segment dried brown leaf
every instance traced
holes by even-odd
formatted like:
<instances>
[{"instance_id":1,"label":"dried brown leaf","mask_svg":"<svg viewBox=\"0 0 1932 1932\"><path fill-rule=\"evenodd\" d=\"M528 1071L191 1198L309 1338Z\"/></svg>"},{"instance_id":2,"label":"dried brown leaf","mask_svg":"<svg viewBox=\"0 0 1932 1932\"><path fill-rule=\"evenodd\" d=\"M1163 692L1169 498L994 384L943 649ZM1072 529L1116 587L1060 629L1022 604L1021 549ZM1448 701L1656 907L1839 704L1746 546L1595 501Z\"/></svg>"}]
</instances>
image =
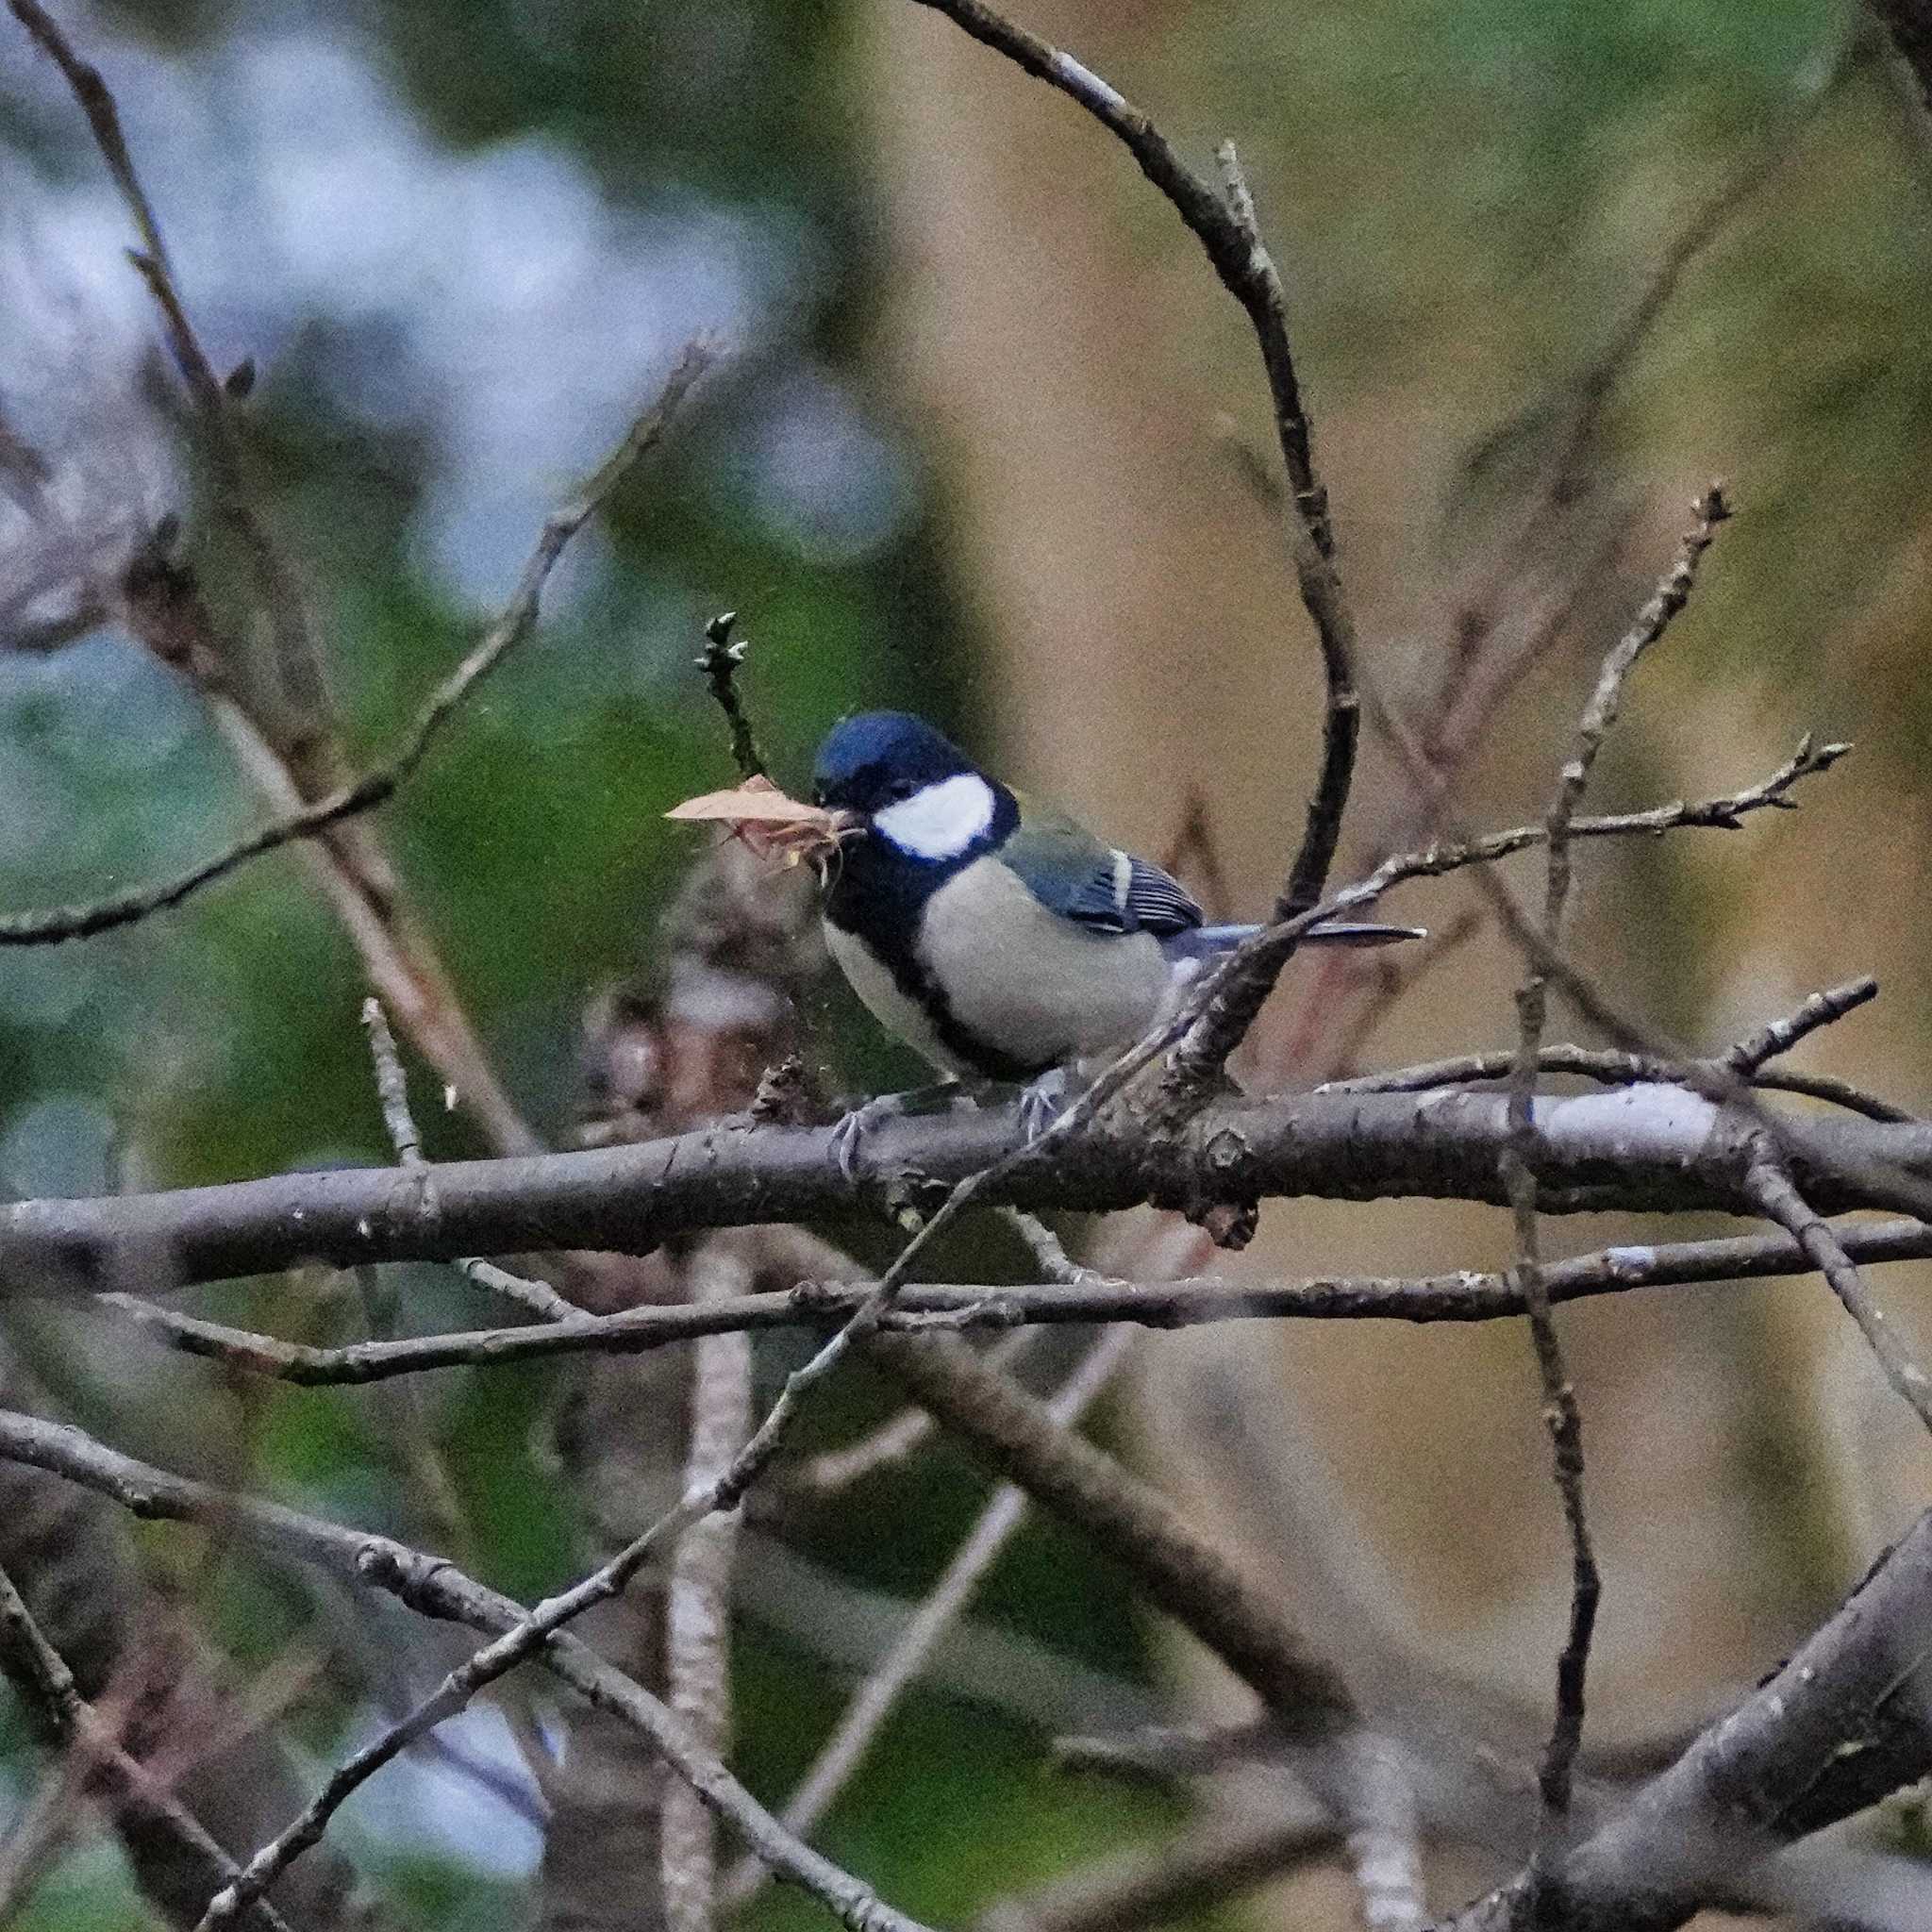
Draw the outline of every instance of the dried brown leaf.
<instances>
[{"instance_id":1,"label":"dried brown leaf","mask_svg":"<svg viewBox=\"0 0 1932 1932\"><path fill-rule=\"evenodd\" d=\"M848 815L791 798L767 778L753 776L735 788L700 794L666 811L666 818L685 822L711 821L725 824L761 857L776 855L787 864L829 858L853 824Z\"/></svg>"}]
</instances>

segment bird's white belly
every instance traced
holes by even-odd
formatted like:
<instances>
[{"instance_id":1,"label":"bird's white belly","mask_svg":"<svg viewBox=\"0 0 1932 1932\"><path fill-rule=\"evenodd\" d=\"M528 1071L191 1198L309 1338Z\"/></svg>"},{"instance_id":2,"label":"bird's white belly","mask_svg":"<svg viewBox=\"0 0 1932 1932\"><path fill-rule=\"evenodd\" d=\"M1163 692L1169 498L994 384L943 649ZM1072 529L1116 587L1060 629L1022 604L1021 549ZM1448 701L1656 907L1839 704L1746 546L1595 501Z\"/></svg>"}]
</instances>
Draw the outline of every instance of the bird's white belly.
<instances>
[{"instance_id":1,"label":"bird's white belly","mask_svg":"<svg viewBox=\"0 0 1932 1932\"><path fill-rule=\"evenodd\" d=\"M1010 870L984 858L947 881L927 902L920 950L933 981L945 990L954 1016L964 1028L1017 1059L1044 1066L1100 1055L1125 1045L1152 1024L1170 992L1169 964L1153 936L1107 934L1085 929L1044 908Z\"/></svg>"}]
</instances>

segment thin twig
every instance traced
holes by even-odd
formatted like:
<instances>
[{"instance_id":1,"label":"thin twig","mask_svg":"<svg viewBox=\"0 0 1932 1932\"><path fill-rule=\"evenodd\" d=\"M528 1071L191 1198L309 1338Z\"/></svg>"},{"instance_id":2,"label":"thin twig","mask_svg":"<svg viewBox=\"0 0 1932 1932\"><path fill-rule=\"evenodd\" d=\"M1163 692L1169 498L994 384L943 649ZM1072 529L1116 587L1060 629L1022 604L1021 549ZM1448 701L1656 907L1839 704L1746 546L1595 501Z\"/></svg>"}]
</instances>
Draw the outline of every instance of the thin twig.
<instances>
[{"instance_id":1,"label":"thin twig","mask_svg":"<svg viewBox=\"0 0 1932 1932\"><path fill-rule=\"evenodd\" d=\"M1534 1890L1557 1844L1570 1806L1574 1767L1585 1721L1587 1671L1601 1586L1585 1507L1582 1417L1553 1320L1541 1265L1535 1166L1540 1142L1533 1108L1534 1084L1547 1011L1547 977L1534 963L1517 997L1520 1031L1518 1056L1508 1087L1511 1136L1502 1167L1515 1223L1520 1257L1516 1276L1525 1303L1542 1390L1544 1420L1552 1439L1555 1476L1571 1547L1572 1592L1568 1632L1557 1660L1555 1719L1539 1774L1543 1814L1528 1881ZM1546 877L1541 926L1546 945L1557 945L1571 886L1570 833L1600 749L1616 722L1626 678L1690 599L1701 558L1730 512L1715 484L1694 507L1694 522L1671 567L1628 630L1606 657L1546 816Z\"/></svg>"},{"instance_id":2,"label":"thin twig","mask_svg":"<svg viewBox=\"0 0 1932 1932\"><path fill-rule=\"evenodd\" d=\"M1416 945L1386 951L1357 965L1354 976L1357 984L1367 986L1370 991L1341 1034L1330 1044L1327 1055L1329 1073L1317 1091L1328 1091L1351 1068L1358 1065L1364 1047L1400 1002L1420 983L1456 956L1482 928L1482 915L1465 907L1448 924ZM1303 1064L1304 1055L1291 1051L1286 1056L1291 1064Z\"/></svg>"},{"instance_id":3,"label":"thin twig","mask_svg":"<svg viewBox=\"0 0 1932 1932\"><path fill-rule=\"evenodd\" d=\"M475 1256L456 1257L450 1264L473 1282L503 1299L523 1307L541 1320L554 1322L579 1319L584 1311L549 1283L532 1276L515 1274L484 1257Z\"/></svg>"},{"instance_id":4,"label":"thin twig","mask_svg":"<svg viewBox=\"0 0 1932 1932\"><path fill-rule=\"evenodd\" d=\"M1364 879L1330 894L1325 904L1301 918L1267 926L1234 950L1152 1042L1152 1052L1133 1051L1141 1066L1174 1045L1174 1089L1190 1096L1221 1067L1245 1029L1243 998L1228 996L1246 982L1240 962L1250 954L1274 953L1296 942L1311 924L1365 908L1406 880L1441 875L1472 866L1484 866L1546 841L1547 826L1539 824L1492 834L1438 840L1421 850L1390 856ZM1807 733L1790 758L1767 779L1746 791L1693 804L1678 801L1639 812L1573 819L1569 838L1660 835L1682 828L1736 829L1745 815L1764 808L1792 809L1789 793L1801 779L1827 770L1852 748L1841 741L1816 747Z\"/></svg>"},{"instance_id":5,"label":"thin twig","mask_svg":"<svg viewBox=\"0 0 1932 1932\"><path fill-rule=\"evenodd\" d=\"M8 1674L28 1691L48 1733L92 1760L126 1801L135 1804L176 1841L195 1866L207 1869L210 1882L233 1883L240 1873L235 1861L177 1796L126 1750L111 1726L105 1723L82 1696L67 1664L41 1628L10 1577L0 1569L0 1637L8 1655ZM286 1921L265 1899L255 1902L254 1921L271 1932L291 1932Z\"/></svg>"},{"instance_id":6,"label":"thin twig","mask_svg":"<svg viewBox=\"0 0 1932 1932\"><path fill-rule=\"evenodd\" d=\"M400 1166L420 1175L422 1195L427 1210L433 1212L433 1185L426 1178L427 1161L408 1101L407 1077L396 1043L379 999L372 995L363 1002L360 1017L369 1041L376 1091L386 1131Z\"/></svg>"},{"instance_id":7,"label":"thin twig","mask_svg":"<svg viewBox=\"0 0 1932 1932\"><path fill-rule=\"evenodd\" d=\"M113 95L97 69L82 58L38 0L8 0L16 18L60 70L91 126L94 141L141 237L141 248L129 257L160 310L174 354L195 407L215 483L215 508L246 558L275 642L279 702L295 722L295 735L286 748L298 770L313 770L317 748L329 739L328 708L320 658L299 587L257 509L232 421L228 391L215 372L188 316L157 215L141 183L124 135Z\"/></svg>"},{"instance_id":8,"label":"thin twig","mask_svg":"<svg viewBox=\"0 0 1932 1932\"><path fill-rule=\"evenodd\" d=\"M733 1510L779 1450L810 1391L832 1373L849 1350L875 1331L904 1283L913 1260L950 1220L963 1211L989 1178L1032 1153L1024 1147L956 1184L938 1211L919 1227L850 1318L804 1366L789 1374L778 1397L752 1436L721 1474L694 1488L608 1562L563 1594L546 1601L517 1625L451 1672L434 1692L338 1767L304 1813L251 1860L242 1878L214 1900L195 1932L210 1932L254 1898L301 1852L319 1841L330 1820L353 1792L417 1739L464 1709L479 1690L534 1655L570 1622L591 1607L617 1597L658 1549L715 1512Z\"/></svg>"},{"instance_id":9,"label":"thin twig","mask_svg":"<svg viewBox=\"0 0 1932 1932\"><path fill-rule=\"evenodd\" d=\"M1356 1706L1341 1674L1308 1648L1274 1591L1258 1587L1166 1496L1088 1440L1059 1427L1045 1406L989 1368L956 1336L915 1336L875 1329L866 1340L866 1354L938 1416L946 1428L983 1463L1025 1491L1034 1501L1106 1550L1153 1603L1199 1639L1253 1690L1289 1740L1324 1741L1350 1726Z\"/></svg>"},{"instance_id":10,"label":"thin twig","mask_svg":"<svg viewBox=\"0 0 1932 1932\"><path fill-rule=\"evenodd\" d=\"M938 1427L930 1414L916 1405L908 1405L852 1442L821 1452L787 1469L766 1491L777 1490L779 1509L793 1503L820 1504L838 1496L863 1481L903 1465L934 1437ZM887 1326L911 1325L925 1312L973 1317L967 1325L997 1327L999 1324L983 1320L984 1291L974 1289L966 1300L941 1310L924 1308L925 1287L918 1284L904 1292L899 1309L886 1318ZM1009 1373L1040 1335L1039 1327L1028 1324L1002 1338L986 1352L989 1364ZM825 1284L814 1283L806 1291L814 1298ZM759 1299L760 1310L770 1306L769 1296Z\"/></svg>"},{"instance_id":11,"label":"thin twig","mask_svg":"<svg viewBox=\"0 0 1932 1932\"><path fill-rule=\"evenodd\" d=\"M1640 292L1589 363L1553 406L1547 399L1513 418L1464 460L1465 474L1477 472L1538 413L1557 419L1538 476L1475 587L1457 597L1452 641L1440 654L1444 670L1415 735L1426 756L1426 772L1404 767L1424 824L1433 824L1467 755L1479 744L1502 702L1567 631L1586 587L1603 582L1635 519L1628 510L1611 518L1602 540L1585 549L1565 541L1566 574L1555 594L1525 596L1525 559L1548 553L1560 520L1593 485L1590 458L1599 442L1604 412L1690 269L1799 150L1804 136L1865 58L1857 36L1821 81L1807 89L1797 111L1707 195L1668 241ZM1493 649L1504 612L1518 616L1518 642L1506 656ZM1370 720L1380 729L1383 713L1375 707Z\"/></svg>"},{"instance_id":12,"label":"thin twig","mask_svg":"<svg viewBox=\"0 0 1932 1932\"><path fill-rule=\"evenodd\" d=\"M1031 1147L1019 1149L997 1168L974 1177L975 1188L1001 1180L1044 1155L1050 1142L1078 1135L1147 1065L1173 1051L1154 1116L1161 1135L1172 1135L1174 1113L1192 1114L1253 1017L1246 1010L1250 962L1264 956L1286 958L1311 925L1374 904L1399 882L1491 864L1497 858L1548 841L1547 824L1435 843L1421 851L1390 856L1367 876L1296 917L1263 928L1231 951L1174 1014L1117 1056ZM1815 749L1807 733L1784 767L1749 791L1693 806L1678 802L1646 811L1569 823L1568 836L1607 836L1666 831L1694 824L1734 829L1745 812L1767 808L1791 808L1787 793L1800 778L1827 769L1851 748L1840 742ZM1539 939L1538 969L1557 976L1553 948ZM1512 926L1522 943L1521 915ZM954 1211L957 1193L941 1212Z\"/></svg>"},{"instance_id":13,"label":"thin twig","mask_svg":"<svg viewBox=\"0 0 1932 1932\"><path fill-rule=\"evenodd\" d=\"M1795 1122L1766 1108L1746 1082L1721 1061L1700 1062L1625 1010L1592 977L1550 943L1541 928L1525 914L1506 884L1487 874L1478 880L1509 936L1535 966L1589 1021L1627 1052L1669 1058L1678 1070L1677 1080L1716 1106L1730 1109L1752 1128L1770 1137L1792 1158L1801 1157L1803 1138ZM1848 1151L1813 1178L1857 1197L1857 1204L1907 1212L1932 1222L1932 1184L1907 1163Z\"/></svg>"},{"instance_id":14,"label":"thin twig","mask_svg":"<svg viewBox=\"0 0 1932 1932\"><path fill-rule=\"evenodd\" d=\"M730 735L732 757L742 779L765 776L768 768L737 690L736 679L750 648L750 639L729 640L738 613L725 611L711 619L705 626L706 645L695 663L705 673L710 695L724 714Z\"/></svg>"},{"instance_id":15,"label":"thin twig","mask_svg":"<svg viewBox=\"0 0 1932 1932\"><path fill-rule=\"evenodd\" d=\"M1134 1932L1202 1914L1270 1879L1334 1852L1341 1840L1341 1827L1310 1808L1281 1817L1272 1809L1265 1818L1210 1819L1150 1845L1136 1845L1026 1893L1005 1899L980 1915L976 1932Z\"/></svg>"},{"instance_id":16,"label":"thin twig","mask_svg":"<svg viewBox=\"0 0 1932 1932\"><path fill-rule=\"evenodd\" d=\"M1291 919L1319 901L1334 859L1353 777L1359 733L1360 708L1355 686L1356 626L1335 565L1326 493L1313 471L1310 430L1294 375L1287 327L1285 292L1278 271L1261 235L1254 199L1231 140L1217 150L1227 207L1247 251L1257 297L1247 306L1272 373L1277 358L1285 367L1285 379L1276 386L1277 430L1287 466L1297 526L1294 558L1303 601L1317 627L1327 687L1321 771L1307 806L1303 839L1274 908L1276 921ZM1249 990L1257 1013L1272 985L1257 969Z\"/></svg>"},{"instance_id":17,"label":"thin twig","mask_svg":"<svg viewBox=\"0 0 1932 1932\"><path fill-rule=\"evenodd\" d=\"M1757 1865L1781 1846L1821 1830L1927 1773L1929 1735L1923 1716L1932 1693L1923 1611L1932 1589L1932 1515L1926 1515L1877 1562L1847 1601L1750 1694L1698 1735L1677 1759L1559 1860L1547 1891L1562 1898L1564 1925L1668 1932L1690 1920L1701 1906L1749 1896ZM1443 1932L1537 1932L1550 1921L1521 1879L1488 1895L1443 1924ZM1811 1916L1829 1919L1846 1898L1827 1891Z\"/></svg>"},{"instance_id":18,"label":"thin twig","mask_svg":"<svg viewBox=\"0 0 1932 1932\"><path fill-rule=\"evenodd\" d=\"M1477 1323L1522 1316L1526 1305L1507 1274L1467 1270L1416 1277L1322 1276L1288 1282L1202 1276L1145 1282L1093 1275L1081 1287L923 1283L906 1289L881 1328L915 1334L938 1318L959 1329L1032 1331L1042 1326L1124 1322L1161 1331L1232 1321L1291 1320ZM169 1345L240 1372L310 1386L355 1385L454 1367L487 1368L576 1355L641 1353L722 1332L822 1331L850 1316L871 1291L871 1284L810 1282L788 1293L754 1295L704 1307L645 1307L603 1317L406 1339L392 1343L315 1347L183 1316L130 1295L107 1294L100 1301L138 1321ZM1814 1272L1815 1263L1803 1247L1781 1237L1753 1236L1610 1247L1543 1264L1552 1305L1640 1290L1791 1276ZM866 1437L864 1461L848 1466L849 1451L826 1451L788 1480L787 1491L808 1501L834 1494L908 1452L897 1429ZM1851 1224L1836 1232L1848 1254L1868 1266L1932 1257L1932 1228L1913 1220ZM990 1367L1010 1368L1011 1356L995 1350L987 1357Z\"/></svg>"},{"instance_id":19,"label":"thin twig","mask_svg":"<svg viewBox=\"0 0 1932 1932\"><path fill-rule=\"evenodd\" d=\"M329 1822L353 1792L417 1739L461 1711L480 1690L541 1651L553 1637L588 1608L619 1596L648 1559L675 1538L716 1511L731 1510L781 1446L808 1391L834 1369L858 1335L868 1310L883 1307L877 1288L856 1313L804 1366L788 1376L780 1396L752 1437L721 1474L693 1489L604 1565L561 1594L547 1600L512 1627L449 1673L439 1687L406 1715L340 1765L300 1817L252 1858L242 1877L213 1901L195 1932L210 1932L254 1898L303 1851L319 1841Z\"/></svg>"},{"instance_id":20,"label":"thin twig","mask_svg":"<svg viewBox=\"0 0 1932 1932\"><path fill-rule=\"evenodd\" d=\"M1868 974L1809 996L1796 1011L1770 1024L1757 1033L1728 1048L1721 1059L1732 1073L1747 1077L1757 1074L1765 1062L1788 1053L1810 1034L1831 1024L1877 996L1878 981Z\"/></svg>"},{"instance_id":21,"label":"thin twig","mask_svg":"<svg viewBox=\"0 0 1932 1932\"><path fill-rule=\"evenodd\" d=\"M1772 1023L1712 1059L1680 1062L1658 1055L1562 1044L1539 1048L1538 1072L1575 1075L1612 1086L1658 1082L1689 1085L1700 1091L1709 1077L1726 1072L1747 1080L1751 1088L1789 1092L1832 1104L1874 1121L1905 1124L1917 1116L1834 1077L1766 1068L1764 1061L1825 1024L1834 1023L1875 996L1878 983L1869 975L1808 996L1799 1010ZM1313 1091L1321 1093L1416 1092L1451 1086L1472 1085L1507 1078L1517 1059L1516 1048L1460 1056L1377 1074L1325 1081Z\"/></svg>"},{"instance_id":22,"label":"thin twig","mask_svg":"<svg viewBox=\"0 0 1932 1932\"><path fill-rule=\"evenodd\" d=\"M531 632L537 621L543 587L564 548L638 461L660 441L671 417L710 360L710 350L696 341L687 347L658 398L635 422L623 441L571 501L550 513L510 600L484 638L437 686L389 758L359 779L258 828L223 852L173 878L88 904L11 916L0 921L0 945L44 945L80 939L127 924L172 907L258 856L318 834L383 804L413 774L447 724L475 688Z\"/></svg>"},{"instance_id":23,"label":"thin twig","mask_svg":"<svg viewBox=\"0 0 1932 1932\"><path fill-rule=\"evenodd\" d=\"M235 647L215 626L189 571L170 566L150 567L146 591L129 575L120 586L122 613L141 642L185 671L245 777L276 819L296 813L341 789L345 777L303 586L258 509L230 404L240 391L218 378L192 326L155 214L137 175L110 92L36 0L24 0L12 9L70 82L142 243L131 256L158 308L200 427L214 485L213 511L242 557L256 615L269 643L266 673L237 665ZM538 1143L494 1074L440 959L415 919L371 826L341 824L324 828L303 856L354 943L374 985L502 1153L533 1152Z\"/></svg>"},{"instance_id":24,"label":"thin twig","mask_svg":"<svg viewBox=\"0 0 1932 1932\"><path fill-rule=\"evenodd\" d=\"M1866 1289L1843 1240L1803 1198L1774 1145L1766 1138L1760 1141L1743 1176L1744 1191L1769 1219L1790 1234L1829 1284L1874 1352L1887 1379L1928 1428L1932 1430L1932 1382Z\"/></svg>"},{"instance_id":25,"label":"thin twig","mask_svg":"<svg viewBox=\"0 0 1932 1932\"><path fill-rule=\"evenodd\" d=\"M361 1019L368 1037L378 1099L386 1129L401 1166L414 1180L416 1212L432 1223L440 1212L433 1177L408 1102L407 1076L395 1041L379 999L372 995L363 1004ZM546 1282L515 1274L480 1256L456 1257L451 1265L476 1284L526 1308L544 1321L569 1321L583 1311Z\"/></svg>"}]
</instances>

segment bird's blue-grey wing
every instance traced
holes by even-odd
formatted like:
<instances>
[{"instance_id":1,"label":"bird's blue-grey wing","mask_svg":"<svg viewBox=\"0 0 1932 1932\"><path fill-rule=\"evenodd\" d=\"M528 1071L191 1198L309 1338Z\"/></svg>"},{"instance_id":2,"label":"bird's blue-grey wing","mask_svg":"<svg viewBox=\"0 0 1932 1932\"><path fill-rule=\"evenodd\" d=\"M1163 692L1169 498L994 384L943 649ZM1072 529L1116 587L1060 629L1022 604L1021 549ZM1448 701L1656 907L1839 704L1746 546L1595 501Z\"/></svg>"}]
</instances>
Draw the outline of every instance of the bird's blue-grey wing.
<instances>
[{"instance_id":1,"label":"bird's blue-grey wing","mask_svg":"<svg viewBox=\"0 0 1932 1932\"><path fill-rule=\"evenodd\" d=\"M1200 926L1204 913L1179 882L1158 866L1106 844L1071 821L1023 807L1023 822L1001 848L1000 855L1043 906L1098 933L1170 935Z\"/></svg>"}]
</instances>

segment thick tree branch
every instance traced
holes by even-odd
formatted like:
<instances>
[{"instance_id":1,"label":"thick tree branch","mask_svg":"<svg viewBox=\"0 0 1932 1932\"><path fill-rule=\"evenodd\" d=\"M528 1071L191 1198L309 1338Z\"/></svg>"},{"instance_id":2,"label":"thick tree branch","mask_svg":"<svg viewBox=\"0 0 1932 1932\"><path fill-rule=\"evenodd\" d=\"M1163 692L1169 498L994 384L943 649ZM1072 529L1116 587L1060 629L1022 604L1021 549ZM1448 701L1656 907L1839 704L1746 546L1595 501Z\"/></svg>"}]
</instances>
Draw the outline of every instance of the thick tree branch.
<instances>
[{"instance_id":1,"label":"thick tree branch","mask_svg":"<svg viewBox=\"0 0 1932 1932\"><path fill-rule=\"evenodd\" d=\"M1354 1701L1340 1674L1311 1653L1268 1592L1256 1586L1162 1494L1091 1443L1060 1428L1048 1407L988 1367L958 1338L877 1332L867 1339L864 1350L980 1459L1081 1534L1096 1541L1152 1601L1201 1640L1256 1692L1288 1739L1307 1742L1329 1738L1352 1720Z\"/></svg>"},{"instance_id":2,"label":"thick tree branch","mask_svg":"<svg viewBox=\"0 0 1932 1932\"><path fill-rule=\"evenodd\" d=\"M707 1228L798 1221L933 1195L1021 1149L1021 1129L1010 1110L887 1123L867 1139L849 1180L840 1171L829 1128L724 1125L622 1147L437 1166L437 1217L417 1212L417 1180L405 1169L351 1169L300 1173L200 1188L89 1199L37 1199L0 1206L0 1275L15 1293L64 1295L115 1288L126 1280L184 1284L267 1273L310 1258L341 1265L563 1247L647 1253L673 1235ZM1020 1163L987 1187L978 1203L1092 1211L1222 1197L1437 1198L1504 1202L1497 1168L1508 1131L1507 1098L1490 1091L1302 1095L1216 1106L1173 1139L1102 1121L1057 1147L1051 1162ZM1649 1085L1537 1100L1539 1203L1544 1211L1757 1211L1739 1191L1756 1121L1675 1087ZM1882 1171L1894 1168L1912 1195L1932 1173L1932 1125L1837 1117L1781 1119L1781 1140L1804 1195L1824 1214L1896 1206Z\"/></svg>"},{"instance_id":3,"label":"thick tree branch","mask_svg":"<svg viewBox=\"0 0 1932 1932\"><path fill-rule=\"evenodd\" d=\"M1450 1922L1454 1932L1530 1932L1538 1924L1568 1932L1672 1932L1705 1904L1736 1898L1740 1874L1785 1844L1845 1818L1932 1770L1932 1634L1924 1608L1932 1598L1932 1515L1927 1515L1874 1569L1842 1607L1740 1707L1715 1724L1606 1825L1556 1863L1548 1877L1554 1914L1540 1922L1522 1880L1477 1903Z\"/></svg>"}]
</instances>

